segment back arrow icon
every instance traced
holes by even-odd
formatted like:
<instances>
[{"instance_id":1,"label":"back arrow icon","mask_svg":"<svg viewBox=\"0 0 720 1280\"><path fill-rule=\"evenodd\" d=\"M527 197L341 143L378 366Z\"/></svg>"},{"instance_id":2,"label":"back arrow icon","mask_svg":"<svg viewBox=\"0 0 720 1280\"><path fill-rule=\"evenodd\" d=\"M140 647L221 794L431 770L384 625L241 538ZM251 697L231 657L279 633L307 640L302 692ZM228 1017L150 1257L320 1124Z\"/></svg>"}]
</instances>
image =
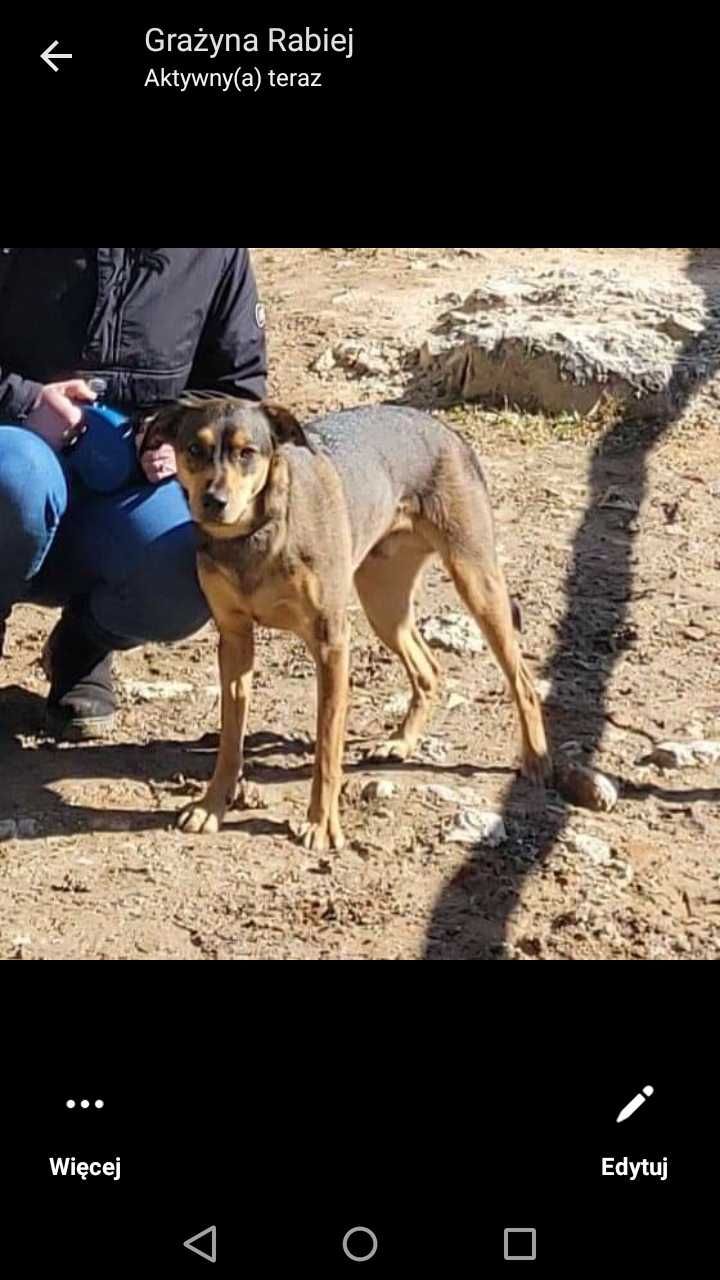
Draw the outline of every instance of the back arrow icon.
<instances>
[{"instance_id":1,"label":"back arrow icon","mask_svg":"<svg viewBox=\"0 0 720 1280\"><path fill-rule=\"evenodd\" d=\"M42 60L55 72L59 69L55 64L54 59L63 59L72 58L73 54L54 52L58 44L57 39L51 43L41 55Z\"/></svg>"},{"instance_id":2,"label":"back arrow icon","mask_svg":"<svg viewBox=\"0 0 720 1280\"><path fill-rule=\"evenodd\" d=\"M216 1226L212 1226L199 1232L194 1236L183 1242L183 1246L190 1251L213 1263L216 1261ZM198 1247L199 1242L205 1240L210 1236L209 1247L201 1248Z\"/></svg>"}]
</instances>

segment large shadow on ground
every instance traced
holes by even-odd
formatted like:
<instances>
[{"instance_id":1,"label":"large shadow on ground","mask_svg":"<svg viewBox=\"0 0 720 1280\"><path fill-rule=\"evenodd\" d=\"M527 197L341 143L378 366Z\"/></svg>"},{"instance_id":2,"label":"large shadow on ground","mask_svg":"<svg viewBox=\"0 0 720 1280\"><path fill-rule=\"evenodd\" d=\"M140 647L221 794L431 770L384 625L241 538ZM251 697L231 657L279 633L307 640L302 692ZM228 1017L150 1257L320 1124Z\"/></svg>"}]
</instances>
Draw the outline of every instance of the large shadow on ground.
<instances>
[{"instance_id":1,"label":"large shadow on ground","mask_svg":"<svg viewBox=\"0 0 720 1280\"><path fill-rule=\"evenodd\" d=\"M46 837L175 829L176 810L196 797L213 772L218 746L218 733L206 733L196 739L158 738L143 742L98 741L82 745L58 745L42 737L45 699L14 684L0 691L0 844L14 836L13 820L32 818L36 823L37 836ZM306 735L295 738L264 730L249 733L246 743L246 778L261 787L301 782L309 787L313 772L314 744ZM290 838L289 822L235 809L228 814L226 827L229 832ZM478 770L472 765L447 766L436 764L429 767L440 776L449 775L448 780L476 777ZM133 799L129 805L101 803L110 783L117 799L117 785L133 788ZM67 802L57 788L68 781L81 784L80 801ZM137 803L136 784L145 784L154 804L151 809ZM362 759L345 767L348 775L368 773L368 763ZM348 748L368 747L373 739L348 739ZM508 768L489 766L482 771L489 774L510 774ZM398 769L412 771L415 767L411 761Z\"/></svg>"},{"instance_id":2,"label":"large shadow on ground","mask_svg":"<svg viewBox=\"0 0 720 1280\"><path fill-rule=\"evenodd\" d=\"M550 731L555 744L581 736L585 763L591 763L603 735L608 692L615 665L629 634L629 617L633 586L635 551L632 513L604 505L602 500L609 488L619 488L629 509L639 509L648 488L648 456L682 411L702 380L711 378L720 366L720 314L713 316L710 292L706 282L709 263L718 263L718 250L689 249L687 276L705 291L708 317L704 331L684 345L672 373L673 414L665 421L651 424L634 423L629 415L609 428L595 448L590 470L590 493L585 514L576 536L564 591L566 604L555 647L544 673L552 680L548 702ZM489 959L504 956L508 919L518 903L526 876L547 858L567 825L570 810L555 792L548 793L549 805L534 799L525 781L519 778L510 785L503 802L503 814L511 839L509 850L477 850L443 890L435 906L427 934L425 959ZM689 377L689 364L698 371ZM715 790L707 798L718 798Z\"/></svg>"}]
</instances>

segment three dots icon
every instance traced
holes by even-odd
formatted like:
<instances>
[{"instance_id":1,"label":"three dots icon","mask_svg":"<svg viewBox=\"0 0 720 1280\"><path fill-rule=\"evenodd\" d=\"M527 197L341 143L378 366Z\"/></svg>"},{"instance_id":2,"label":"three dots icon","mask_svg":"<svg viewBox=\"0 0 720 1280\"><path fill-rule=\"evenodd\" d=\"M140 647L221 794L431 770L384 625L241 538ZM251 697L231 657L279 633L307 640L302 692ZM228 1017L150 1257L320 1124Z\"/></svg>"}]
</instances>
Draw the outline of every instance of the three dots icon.
<instances>
[{"instance_id":1,"label":"three dots icon","mask_svg":"<svg viewBox=\"0 0 720 1280\"><path fill-rule=\"evenodd\" d=\"M89 1100L83 1099L78 1103L73 1099L68 1099L65 1104L67 1109L72 1110L76 1108L79 1105L81 1109L86 1110L90 1108L91 1104ZM97 1109L102 1109L104 1106L104 1101L101 1099L96 1099L92 1105Z\"/></svg>"}]
</instances>

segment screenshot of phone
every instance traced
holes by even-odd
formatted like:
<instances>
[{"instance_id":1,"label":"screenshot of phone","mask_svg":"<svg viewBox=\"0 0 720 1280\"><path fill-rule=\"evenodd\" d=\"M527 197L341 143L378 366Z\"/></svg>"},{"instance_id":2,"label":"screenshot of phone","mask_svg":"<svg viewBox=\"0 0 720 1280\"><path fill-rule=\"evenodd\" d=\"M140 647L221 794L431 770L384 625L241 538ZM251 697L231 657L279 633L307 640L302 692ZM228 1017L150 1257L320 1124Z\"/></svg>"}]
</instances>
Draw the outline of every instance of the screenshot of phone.
<instances>
[{"instance_id":1,"label":"screenshot of phone","mask_svg":"<svg viewBox=\"0 0 720 1280\"><path fill-rule=\"evenodd\" d=\"M594 37L571 49L553 23L507 15L433 16L139 18L111 11L43 17L13 12L3 29L0 88L5 123L3 239L67 239L68 246L0 248L0 954L10 1010L3 1024L3 1263L15 1273L282 1273L500 1275L524 1263L531 1275L642 1274L669 1265L695 1276L713 1265L716 1134L712 965L720 956L720 680L717 657L720 370L720 248L615 247L615 238L703 238L706 209L690 210L693 140L638 91L639 67L661 66L639 47L633 75L619 76ZM67 247L80 238L158 238L164 247ZM566 247L502 247L508 238L565 239ZM307 247L314 238L372 239L367 247ZM483 247L443 247L438 240L479 238ZM241 234L251 247L214 247Z\"/></svg>"}]
</instances>

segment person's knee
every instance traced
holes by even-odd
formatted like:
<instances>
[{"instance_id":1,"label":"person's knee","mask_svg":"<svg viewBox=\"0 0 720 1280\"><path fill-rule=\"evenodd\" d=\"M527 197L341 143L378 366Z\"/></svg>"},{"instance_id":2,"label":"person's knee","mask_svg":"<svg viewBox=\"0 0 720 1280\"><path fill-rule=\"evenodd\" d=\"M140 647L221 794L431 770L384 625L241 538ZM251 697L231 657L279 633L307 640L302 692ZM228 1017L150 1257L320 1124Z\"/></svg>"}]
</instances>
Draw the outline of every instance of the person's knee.
<instances>
[{"instance_id":1,"label":"person's knee","mask_svg":"<svg viewBox=\"0 0 720 1280\"><path fill-rule=\"evenodd\" d=\"M115 587L102 584L93 592L90 602L91 612L96 623L115 639L115 647L127 648L144 643L169 643L184 639L198 632L209 621L210 611L197 579L196 560L197 532L190 522L168 531L147 546L142 566L123 584Z\"/></svg>"},{"instance_id":2,"label":"person's knee","mask_svg":"<svg viewBox=\"0 0 720 1280\"><path fill-rule=\"evenodd\" d=\"M23 560L29 556L31 563L23 567L24 571L35 572L67 507L67 485L61 464L49 446L35 434L23 428L2 426L0 430L0 541L4 552L12 558L14 549L22 549Z\"/></svg>"},{"instance_id":3,"label":"person's knee","mask_svg":"<svg viewBox=\"0 0 720 1280\"><path fill-rule=\"evenodd\" d=\"M188 524L166 535L154 545L144 577L143 587L146 598L145 613L154 626L153 640L168 642L184 639L200 630L210 620L209 606L198 581L196 562L197 537L195 527Z\"/></svg>"},{"instance_id":4,"label":"person's knee","mask_svg":"<svg viewBox=\"0 0 720 1280\"><path fill-rule=\"evenodd\" d=\"M23 428L0 426L0 504L12 503L25 511L34 506L44 508L48 500L59 516L63 513L67 500L67 484L62 467L56 455L43 439L32 432Z\"/></svg>"}]
</instances>

